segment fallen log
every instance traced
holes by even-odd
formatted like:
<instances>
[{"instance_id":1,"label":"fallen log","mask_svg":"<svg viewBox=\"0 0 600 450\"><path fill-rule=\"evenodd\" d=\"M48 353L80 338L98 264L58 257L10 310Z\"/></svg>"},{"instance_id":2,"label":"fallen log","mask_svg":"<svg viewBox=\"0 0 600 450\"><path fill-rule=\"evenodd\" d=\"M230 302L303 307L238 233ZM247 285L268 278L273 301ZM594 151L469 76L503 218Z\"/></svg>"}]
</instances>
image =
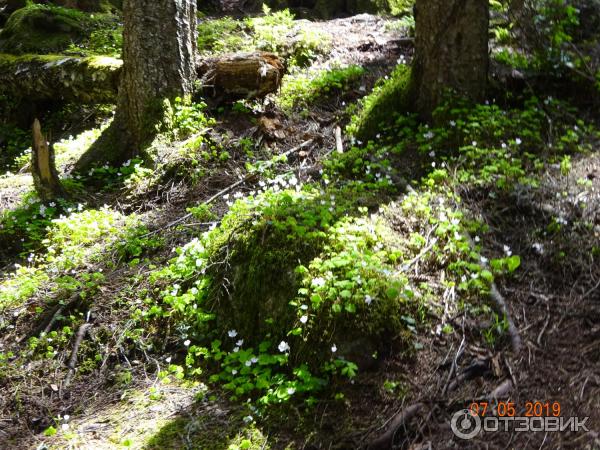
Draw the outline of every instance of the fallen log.
<instances>
[{"instance_id":1,"label":"fallen log","mask_svg":"<svg viewBox=\"0 0 600 450\"><path fill-rule=\"evenodd\" d=\"M116 98L117 89L122 61L108 57L75 57L55 55L25 55L19 56L0 54L0 95L19 102L58 101L92 103L112 103Z\"/></svg>"},{"instance_id":2,"label":"fallen log","mask_svg":"<svg viewBox=\"0 0 600 450\"><path fill-rule=\"evenodd\" d=\"M108 57L78 57L55 55L26 55L20 56L0 54L0 95L10 99L27 102L56 101L91 103L114 103L116 100L122 61ZM270 53L259 52L232 54L199 61L197 65L198 77L201 81L203 94L231 99L240 98L261 98L279 88L284 71L284 66L277 56Z\"/></svg>"}]
</instances>

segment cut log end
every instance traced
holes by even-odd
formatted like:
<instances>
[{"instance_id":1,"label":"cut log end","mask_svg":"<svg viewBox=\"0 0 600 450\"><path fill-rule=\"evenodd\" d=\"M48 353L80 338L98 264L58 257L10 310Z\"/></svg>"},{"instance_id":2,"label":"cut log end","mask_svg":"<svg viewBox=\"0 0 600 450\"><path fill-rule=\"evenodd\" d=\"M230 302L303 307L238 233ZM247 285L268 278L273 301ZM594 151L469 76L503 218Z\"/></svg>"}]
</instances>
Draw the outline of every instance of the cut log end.
<instances>
[{"instance_id":1,"label":"cut log end","mask_svg":"<svg viewBox=\"0 0 600 450\"><path fill-rule=\"evenodd\" d=\"M204 93L210 95L230 98L262 98L269 94L278 90L285 71L284 65L276 54L263 52L255 53L237 53L204 60L198 65L198 73L202 83Z\"/></svg>"}]
</instances>

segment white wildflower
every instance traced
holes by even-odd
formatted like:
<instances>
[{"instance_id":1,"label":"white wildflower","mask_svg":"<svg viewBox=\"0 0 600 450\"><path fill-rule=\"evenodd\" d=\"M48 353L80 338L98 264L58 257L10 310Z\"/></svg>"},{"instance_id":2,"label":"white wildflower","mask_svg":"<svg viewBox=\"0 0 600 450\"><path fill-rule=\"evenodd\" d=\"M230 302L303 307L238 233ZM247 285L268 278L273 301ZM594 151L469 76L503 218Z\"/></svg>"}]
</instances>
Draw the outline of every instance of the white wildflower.
<instances>
[{"instance_id":1,"label":"white wildflower","mask_svg":"<svg viewBox=\"0 0 600 450\"><path fill-rule=\"evenodd\" d=\"M287 342L283 341L281 341L278 347L279 351L283 353L284 353L290 350L290 347Z\"/></svg>"},{"instance_id":2,"label":"white wildflower","mask_svg":"<svg viewBox=\"0 0 600 450\"><path fill-rule=\"evenodd\" d=\"M321 287L325 285L326 281L325 279L321 277L317 277L312 280L311 285L317 287Z\"/></svg>"}]
</instances>

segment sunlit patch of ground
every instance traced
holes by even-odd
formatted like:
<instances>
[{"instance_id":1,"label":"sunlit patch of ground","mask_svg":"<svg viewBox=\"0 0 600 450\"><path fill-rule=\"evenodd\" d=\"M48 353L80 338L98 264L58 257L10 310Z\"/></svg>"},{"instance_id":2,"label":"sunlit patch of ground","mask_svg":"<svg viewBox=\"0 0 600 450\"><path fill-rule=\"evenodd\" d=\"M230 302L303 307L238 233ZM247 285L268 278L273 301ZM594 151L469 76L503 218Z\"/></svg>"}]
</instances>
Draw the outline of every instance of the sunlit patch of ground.
<instances>
[{"instance_id":1,"label":"sunlit patch of ground","mask_svg":"<svg viewBox=\"0 0 600 450\"><path fill-rule=\"evenodd\" d=\"M27 174L12 174L8 175L0 176L0 213L3 211L12 209L18 205L23 195L33 188L33 181L31 175Z\"/></svg>"}]
</instances>

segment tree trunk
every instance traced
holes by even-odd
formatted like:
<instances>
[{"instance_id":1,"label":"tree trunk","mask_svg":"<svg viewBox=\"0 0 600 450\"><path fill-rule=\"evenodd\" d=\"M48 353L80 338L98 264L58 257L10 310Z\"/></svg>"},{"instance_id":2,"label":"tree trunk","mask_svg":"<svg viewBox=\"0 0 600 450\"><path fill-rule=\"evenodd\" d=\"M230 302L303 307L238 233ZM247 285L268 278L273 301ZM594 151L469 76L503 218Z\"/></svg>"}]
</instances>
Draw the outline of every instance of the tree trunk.
<instances>
[{"instance_id":1,"label":"tree trunk","mask_svg":"<svg viewBox=\"0 0 600 450\"><path fill-rule=\"evenodd\" d=\"M45 137L42 133L39 120L35 119L32 130L33 132L31 170L36 191L41 200L45 202L55 199L61 196L63 192L55 165L54 152L52 145L47 142Z\"/></svg>"},{"instance_id":2,"label":"tree trunk","mask_svg":"<svg viewBox=\"0 0 600 450\"><path fill-rule=\"evenodd\" d=\"M439 104L446 89L451 89L476 101L484 100L488 69L488 41L489 7L488 0L417 0L415 7L415 21L416 25L415 54L412 76L412 88L417 111L425 121L431 119L432 112Z\"/></svg>"},{"instance_id":3,"label":"tree trunk","mask_svg":"<svg viewBox=\"0 0 600 450\"><path fill-rule=\"evenodd\" d=\"M196 0L125 0L123 7L124 26L123 43L123 67L115 118L112 124L103 135L78 162L76 168L82 170L95 163L102 162L117 164L141 153L151 143L158 132L168 106L167 102L177 97L191 94L196 76L195 66L196 44Z\"/></svg>"}]
</instances>

